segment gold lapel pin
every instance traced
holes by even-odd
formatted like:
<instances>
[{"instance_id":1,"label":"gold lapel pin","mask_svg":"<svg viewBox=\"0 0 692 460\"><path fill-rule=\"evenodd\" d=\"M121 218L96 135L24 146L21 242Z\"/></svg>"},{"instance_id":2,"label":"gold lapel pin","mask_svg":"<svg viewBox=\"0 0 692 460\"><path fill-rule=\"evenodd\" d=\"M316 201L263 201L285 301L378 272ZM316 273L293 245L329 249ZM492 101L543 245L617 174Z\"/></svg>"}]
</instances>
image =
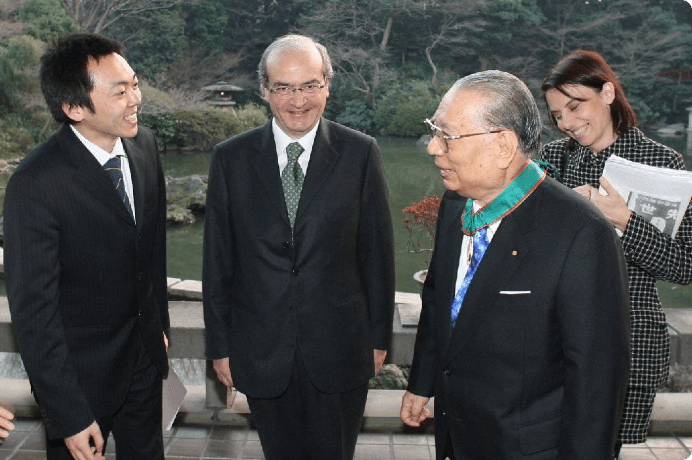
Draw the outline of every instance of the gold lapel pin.
<instances>
[{"instance_id":1,"label":"gold lapel pin","mask_svg":"<svg viewBox=\"0 0 692 460\"><path fill-rule=\"evenodd\" d=\"M518 254L517 250L513 250L512 253L513 256L517 256Z\"/></svg>"}]
</instances>

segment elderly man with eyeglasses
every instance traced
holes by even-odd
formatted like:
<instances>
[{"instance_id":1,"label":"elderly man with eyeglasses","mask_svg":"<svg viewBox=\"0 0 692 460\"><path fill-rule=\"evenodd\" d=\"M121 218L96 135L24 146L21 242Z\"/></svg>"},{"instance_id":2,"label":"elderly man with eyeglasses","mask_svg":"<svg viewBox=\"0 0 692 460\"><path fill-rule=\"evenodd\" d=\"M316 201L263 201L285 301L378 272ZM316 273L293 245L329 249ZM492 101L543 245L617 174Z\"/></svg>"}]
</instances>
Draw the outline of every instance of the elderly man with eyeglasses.
<instances>
[{"instance_id":1,"label":"elderly man with eyeglasses","mask_svg":"<svg viewBox=\"0 0 692 460\"><path fill-rule=\"evenodd\" d=\"M434 396L437 459L463 460L610 460L622 412L629 367L629 323L627 277L624 255L614 229L594 206L552 179L531 159L540 147L541 118L530 90L517 78L504 72L489 71L470 75L456 82L441 102L433 120L427 120L432 137L428 147L448 191L444 195L439 212L434 252L423 290L423 303L408 387L402 401L401 416L406 425L419 426L430 414L425 404Z\"/></svg>"},{"instance_id":2,"label":"elderly man with eyeglasses","mask_svg":"<svg viewBox=\"0 0 692 460\"><path fill-rule=\"evenodd\" d=\"M377 143L373 138L322 118L327 100L332 69L326 49L306 36L290 35L279 38L265 50L258 69L260 88L274 115L266 125L227 140L214 148L210 170L205 223L203 279L206 351L221 382L246 394L266 459L295 459L336 460L353 458L367 396L369 379L378 373L384 361L391 338L394 301L394 266L392 226L382 159Z\"/></svg>"}]
</instances>

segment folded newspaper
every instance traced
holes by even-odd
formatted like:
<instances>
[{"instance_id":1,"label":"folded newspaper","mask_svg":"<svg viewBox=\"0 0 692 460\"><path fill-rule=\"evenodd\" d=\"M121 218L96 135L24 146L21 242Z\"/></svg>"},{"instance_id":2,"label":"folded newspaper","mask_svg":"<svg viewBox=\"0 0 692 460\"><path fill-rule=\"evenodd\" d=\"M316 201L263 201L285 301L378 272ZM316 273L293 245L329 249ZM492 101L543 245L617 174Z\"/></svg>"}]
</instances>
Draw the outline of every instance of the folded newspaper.
<instances>
[{"instance_id":1,"label":"folded newspaper","mask_svg":"<svg viewBox=\"0 0 692 460\"><path fill-rule=\"evenodd\" d=\"M605 163L603 175L613 186L627 203L629 209L645 219L660 230L674 238L685 214L692 195L692 171L686 171L656 167L634 162L612 155ZM607 195L601 186L600 194Z\"/></svg>"},{"instance_id":2,"label":"folded newspaper","mask_svg":"<svg viewBox=\"0 0 692 460\"><path fill-rule=\"evenodd\" d=\"M187 391L186 387L178 375L173 366L169 364L169 372L167 377L163 380L162 397L162 427L164 432L171 429L176 416L181 406Z\"/></svg>"}]
</instances>

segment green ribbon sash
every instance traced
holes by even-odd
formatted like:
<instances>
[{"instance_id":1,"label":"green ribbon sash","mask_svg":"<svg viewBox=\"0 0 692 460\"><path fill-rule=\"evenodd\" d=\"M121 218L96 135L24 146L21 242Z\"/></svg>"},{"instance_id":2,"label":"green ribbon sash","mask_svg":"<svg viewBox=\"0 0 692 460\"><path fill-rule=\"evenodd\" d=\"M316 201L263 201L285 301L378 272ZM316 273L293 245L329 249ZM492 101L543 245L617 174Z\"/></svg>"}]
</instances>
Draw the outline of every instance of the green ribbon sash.
<instances>
[{"instance_id":1,"label":"green ribbon sash","mask_svg":"<svg viewBox=\"0 0 692 460\"><path fill-rule=\"evenodd\" d=\"M524 201L537 187L546 178L546 172L541 169L534 161L528 160L521 170L516 174L505 190L490 203L489 203L475 214L473 212L473 201L469 198L461 218L462 230L466 235L472 235L477 230L500 220L510 213Z\"/></svg>"}]
</instances>

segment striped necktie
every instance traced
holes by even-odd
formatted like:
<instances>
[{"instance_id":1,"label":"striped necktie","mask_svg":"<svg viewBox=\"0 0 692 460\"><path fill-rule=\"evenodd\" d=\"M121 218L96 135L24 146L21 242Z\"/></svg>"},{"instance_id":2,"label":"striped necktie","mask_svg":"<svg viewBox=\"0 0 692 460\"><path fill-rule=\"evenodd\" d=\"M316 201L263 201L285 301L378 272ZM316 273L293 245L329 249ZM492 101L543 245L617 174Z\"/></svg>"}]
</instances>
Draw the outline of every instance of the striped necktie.
<instances>
[{"instance_id":1,"label":"striped necktie","mask_svg":"<svg viewBox=\"0 0 692 460\"><path fill-rule=\"evenodd\" d=\"M103 167L113 183L122 201L132 218L134 219L133 211L128 197L125 188L122 170L121 167L121 160L119 155L108 160Z\"/></svg>"}]
</instances>

